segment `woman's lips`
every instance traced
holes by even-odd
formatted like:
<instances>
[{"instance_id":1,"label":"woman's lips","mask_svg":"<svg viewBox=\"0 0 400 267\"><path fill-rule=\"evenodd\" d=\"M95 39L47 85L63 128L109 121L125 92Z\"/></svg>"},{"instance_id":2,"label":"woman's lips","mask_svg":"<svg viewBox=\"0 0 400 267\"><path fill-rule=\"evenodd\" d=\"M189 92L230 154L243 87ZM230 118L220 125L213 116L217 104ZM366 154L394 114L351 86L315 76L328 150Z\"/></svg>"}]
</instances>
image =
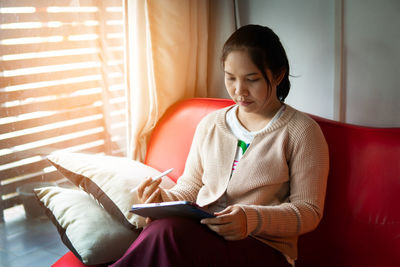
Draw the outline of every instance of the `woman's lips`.
<instances>
[{"instance_id":1,"label":"woman's lips","mask_svg":"<svg viewBox=\"0 0 400 267\"><path fill-rule=\"evenodd\" d=\"M242 106L247 106L251 104L253 102L249 101L238 101L238 104Z\"/></svg>"}]
</instances>

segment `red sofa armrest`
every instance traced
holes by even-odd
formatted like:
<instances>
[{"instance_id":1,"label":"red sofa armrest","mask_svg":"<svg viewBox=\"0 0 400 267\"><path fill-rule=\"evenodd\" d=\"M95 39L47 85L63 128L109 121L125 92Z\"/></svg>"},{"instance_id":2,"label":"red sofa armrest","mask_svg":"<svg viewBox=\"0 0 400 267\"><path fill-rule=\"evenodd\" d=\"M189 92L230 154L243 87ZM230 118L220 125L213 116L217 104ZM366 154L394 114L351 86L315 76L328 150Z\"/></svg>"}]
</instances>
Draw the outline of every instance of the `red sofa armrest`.
<instances>
[{"instance_id":1,"label":"red sofa armrest","mask_svg":"<svg viewBox=\"0 0 400 267\"><path fill-rule=\"evenodd\" d=\"M86 265L81 262L71 251L69 251L56 262L51 266L54 267L96 267L92 265Z\"/></svg>"}]
</instances>

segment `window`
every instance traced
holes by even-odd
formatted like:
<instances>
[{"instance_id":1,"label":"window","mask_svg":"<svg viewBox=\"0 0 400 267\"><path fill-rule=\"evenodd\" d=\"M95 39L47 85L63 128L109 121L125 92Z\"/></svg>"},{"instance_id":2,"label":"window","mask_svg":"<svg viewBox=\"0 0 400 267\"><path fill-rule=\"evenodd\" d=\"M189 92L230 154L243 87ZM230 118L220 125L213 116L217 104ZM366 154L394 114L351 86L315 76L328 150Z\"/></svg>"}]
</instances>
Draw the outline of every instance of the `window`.
<instances>
[{"instance_id":1,"label":"window","mask_svg":"<svg viewBox=\"0 0 400 267\"><path fill-rule=\"evenodd\" d=\"M113 155L124 155L126 150L126 107L124 77L124 36L122 0L58 0L54 1L42 0L1 0L0 5L0 143L1 220L3 216L3 210L20 203L15 188L29 182L55 180L62 178L46 160L46 155L54 151L65 150L73 152L102 153Z\"/></svg>"}]
</instances>

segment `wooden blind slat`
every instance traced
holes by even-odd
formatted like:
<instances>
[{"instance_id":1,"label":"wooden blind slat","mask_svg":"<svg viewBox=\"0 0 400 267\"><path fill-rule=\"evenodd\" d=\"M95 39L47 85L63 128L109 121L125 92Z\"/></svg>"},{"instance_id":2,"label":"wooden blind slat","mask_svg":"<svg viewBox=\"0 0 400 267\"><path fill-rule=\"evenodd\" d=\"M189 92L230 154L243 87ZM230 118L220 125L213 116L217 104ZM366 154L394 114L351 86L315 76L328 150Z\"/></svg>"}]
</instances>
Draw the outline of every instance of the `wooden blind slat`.
<instances>
[{"instance_id":1,"label":"wooden blind slat","mask_svg":"<svg viewBox=\"0 0 400 267\"><path fill-rule=\"evenodd\" d=\"M121 76L117 77L109 77L108 80L109 83L112 84L116 85L117 84L124 84L124 79L122 75L122 74L121 72ZM121 67L120 71L124 71L123 67L122 69Z\"/></svg>"},{"instance_id":2,"label":"wooden blind slat","mask_svg":"<svg viewBox=\"0 0 400 267\"><path fill-rule=\"evenodd\" d=\"M108 66L108 70L111 72L122 72L124 71L123 66L123 64L118 64L114 65Z\"/></svg>"},{"instance_id":3,"label":"wooden blind slat","mask_svg":"<svg viewBox=\"0 0 400 267\"><path fill-rule=\"evenodd\" d=\"M121 38L112 38L114 39L109 39L107 40L107 44L111 47L119 47L124 45L124 40Z\"/></svg>"},{"instance_id":4,"label":"wooden blind slat","mask_svg":"<svg viewBox=\"0 0 400 267\"><path fill-rule=\"evenodd\" d=\"M0 77L0 88L4 87L24 84L35 83L46 81L52 81L63 80L67 78L81 77L85 76L98 75L102 69L93 67L92 68L72 69L74 70L59 71L51 73L51 72L46 73L26 75L7 77Z\"/></svg>"},{"instance_id":5,"label":"wooden blind slat","mask_svg":"<svg viewBox=\"0 0 400 267\"><path fill-rule=\"evenodd\" d=\"M114 90L116 91L108 92L108 95L109 101L112 101L112 99L119 98L125 97L124 96L125 93L124 90Z\"/></svg>"},{"instance_id":6,"label":"wooden blind slat","mask_svg":"<svg viewBox=\"0 0 400 267\"><path fill-rule=\"evenodd\" d=\"M49 22L58 22L65 23L80 22L98 20L98 12L94 12L88 13L89 12L73 13L47 13L46 10L40 10L40 8L38 12L32 13L7 14L1 14L2 18L1 23L3 24L18 23L40 22L44 23ZM56 23L52 25L57 25ZM1 1L0 4L1 6Z\"/></svg>"},{"instance_id":7,"label":"wooden blind slat","mask_svg":"<svg viewBox=\"0 0 400 267\"><path fill-rule=\"evenodd\" d=\"M38 8L36 12L32 13L14 13L10 14L10 13L1 14L2 17L1 22L3 24L14 23L37 22L42 22L44 23L49 21L54 22L54 21L63 23L82 22L88 21L99 20L99 15L103 16L100 18L104 21L118 21L122 20L122 12L104 12L100 13L100 11L94 12L86 12L74 13L74 14L62 12L60 13L50 13L46 11L48 10ZM50 26L56 27L60 24L50 24ZM1 1L0 3L0 7L4 7Z\"/></svg>"},{"instance_id":8,"label":"wooden blind slat","mask_svg":"<svg viewBox=\"0 0 400 267\"><path fill-rule=\"evenodd\" d=\"M26 68L28 65L30 68L48 66L50 69L52 65L60 65L60 61L64 64L69 64L85 62L94 62L99 61L99 54L82 54L80 55L75 55L57 56L40 58L28 59L18 60L4 61L0 61L2 70L14 70L22 68ZM51 69L48 70L51 71Z\"/></svg>"},{"instance_id":9,"label":"wooden blind slat","mask_svg":"<svg viewBox=\"0 0 400 267\"><path fill-rule=\"evenodd\" d=\"M35 148L14 152L10 154L0 156L0 165L7 164L27 158L33 157L39 155L47 155L53 152L58 150L80 145L104 139L104 132L100 132L98 133L90 134L79 137L69 139L65 141L61 141L52 143L48 145L39 146Z\"/></svg>"},{"instance_id":10,"label":"wooden blind slat","mask_svg":"<svg viewBox=\"0 0 400 267\"><path fill-rule=\"evenodd\" d=\"M92 47L99 47L99 40L78 40L76 41L51 42L41 43L22 44L4 45L0 45L0 56L18 54L34 53L38 52L55 51L60 50L62 53L62 50L78 49Z\"/></svg>"},{"instance_id":11,"label":"wooden blind slat","mask_svg":"<svg viewBox=\"0 0 400 267\"><path fill-rule=\"evenodd\" d=\"M126 103L124 102L120 102L122 103L110 104L112 110L125 110L125 107Z\"/></svg>"},{"instance_id":12,"label":"wooden blind slat","mask_svg":"<svg viewBox=\"0 0 400 267\"><path fill-rule=\"evenodd\" d=\"M123 19L122 16L123 16L122 12L106 12L108 11L101 13L101 16L102 14L104 20L107 21L111 20L114 21L122 20Z\"/></svg>"},{"instance_id":13,"label":"wooden blind slat","mask_svg":"<svg viewBox=\"0 0 400 267\"><path fill-rule=\"evenodd\" d=\"M3 209L7 209L19 204L21 204L21 200L18 196L14 196L14 197L0 201L2 202Z\"/></svg>"},{"instance_id":14,"label":"wooden blind slat","mask_svg":"<svg viewBox=\"0 0 400 267\"><path fill-rule=\"evenodd\" d=\"M72 110L69 110L50 115L37 118L33 119L22 120L0 125L0 134L8 133L12 128L12 131L17 131L45 125L52 123L55 123L67 120L75 119L94 115L102 113L100 105L96 107L94 106L90 106L88 107L80 108Z\"/></svg>"},{"instance_id":15,"label":"wooden blind slat","mask_svg":"<svg viewBox=\"0 0 400 267\"><path fill-rule=\"evenodd\" d=\"M123 46L108 46L108 50L109 49L111 50L108 52L110 57L108 58L115 59L122 59L123 57Z\"/></svg>"},{"instance_id":16,"label":"wooden blind slat","mask_svg":"<svg viewBox=\"0 0 400 267\"><path fill-rule=\"evenodd\" d=\"M76 132L104 126L103 125L102 119L96 119L98 120L87 121L80 123L76 123L73 125L61 127L58 127L54 129L41 131L36 133L28 134L24 135L0 140L0 149L9 148L23 144L29 143L46 139Z\"/></svg>"},{"instance_id":17,"label":"wooden blind slat","mask_svg":"<svg viewBox=\"0 0 400 267\"><path fill-rule=\"evenodd\" d=\"M55 1L43 0L17 0L19 1L13 0L1 0L0 5L0 7L34 7L41 8L51 6L70 6L71 4L71 0L59 0ZM95 6L98 4L98 0L79 0L79 5L82 6ZM100 0L106 2L103 4L110 4L109 0ZM115 0L114 3L116 3Z\"/></svg>"},{"instance_id":18,"label":"wooden blind slat","mask_svg":"<svg viewBox=\"0 0 400 267\"><path fill-rule=\"evenodd\" d=\"M24 38L39 37L64 36L64 40L68 40L68 37L72 35L80 35L97 34L99 30L99 26L91 26L79 25L75 26L69 25L57 27L52 28L46 27L28 29L30 28L16 29L2 29L2 32L0 36L0 40L11 39L17 39L24 35Z\"/></svg>"},{"instance_id":19,"label":"wooden blind slat","mask_svg":"<svg viewBox=\"0 0 400 267\"><path fill-rule=\"evenodd\" d=\"M117 116L110 116L111 118L111 123L110 123L111 125L118 124L122 123L123 121L125 124L126 120L126 115L124 114Z\"/></svg>"},{"instance_id":20,"label":"wooden blind slat","mask_svg":"<svg viewBox=\"0 0 400 267\"><path fill-rule=\"evenodd\" d=\"M0 92L0 103L10 102L8 101L23 100L29 98L34 98L48 96L56 96L66 94L73 94L73 93L81 90L93 88L97 88L101 86L100 81L94 80L96 81L90 81L74 83L73 82L61 84L59 85L40 88L22 90L6 92ZM118 94L123 96L123 93Z\"/></svg>"},{"instance_id":21,"label":"wooden blind slat","mask_svg":"<svg viewBox=\"0 0 400 267\"><path fill-rule=\"evenodd\" d=\"M34 112L45 111L56 111L61 109L70 109L82 107L94 104L96 102L101 100L101 96L97 95L90 95L92 96L87 96L83 98L79 96L72 97L64 99L55 100L39 102L40 103L34 103L6 108L0 108L0 114L5 114L8 116L15 116Z\"/></svg>"},{"instance_id":22,"label":"wooden blind slat","mask_svg":"<svg viewBox=\"0 0 400 267\"><path fill-rule=\"evenodd\" d=\"M126 149L122 147L118 144L113 142L112 145L112 147L113 155L118 156L119 156L123 157L126 151Z\"/></svg>"},{"instance_id":23,"label":"wooden blind slat","mask_svg":"<svg viewBox=\"0 0 400 267\"><path fill-rule=\"evenodd\" d=\"M118 34L123 32L123 26L114 25L112 26L106 25L105 28L107 29L107 33L110 34L118 33Z\"/></svg>"},{"instance_id":24,"label":"wooden blind slat","mask_svg":"<svg viewBox=\"0 0 400 267\"><path fill-rule=\"evenodd\" d=\"M123 32L123 26L118 24L113 24L111 25L105 25L105 30L106 28L107 33L118 33Z\"/></svg>"},{"instance_id":25,"label":"wooden blind slat","mask_svg":"<svg viewBox=\"0 0 400 267\"><path fill-rule=\"evenodd\" d=\"M104 147L102 146L95 146L97 147L93 147L83 150L82 150L78 152L83 153L94 154L104 152Z\"/></svg>"},{"instance_id":26,"label":"wooden blind slat","mask_svg":"<svg viewBox=\"0 0 400 267\"><path fill-rule=\"evenodd\" d=\"M118 128L114 128L110 130L110 132L113 136L124 137L125 137L126 133L126 126L122 126Z\"/></svg>"},{"instance_id":27,"label":"wooden blind slat","mask_svg":"<svg viewBox=\"0 0 400 267\"><path fill-rule=\"evenodd\" d=\"M4 178L0 180L3 180L7 177L15 177L27 174L39 172L43 170L45 168L51 166L51 163L47 160L42 160L37 162L31 163L16 167L0 171L0 177Z\"/></svg>"}]
</instances>

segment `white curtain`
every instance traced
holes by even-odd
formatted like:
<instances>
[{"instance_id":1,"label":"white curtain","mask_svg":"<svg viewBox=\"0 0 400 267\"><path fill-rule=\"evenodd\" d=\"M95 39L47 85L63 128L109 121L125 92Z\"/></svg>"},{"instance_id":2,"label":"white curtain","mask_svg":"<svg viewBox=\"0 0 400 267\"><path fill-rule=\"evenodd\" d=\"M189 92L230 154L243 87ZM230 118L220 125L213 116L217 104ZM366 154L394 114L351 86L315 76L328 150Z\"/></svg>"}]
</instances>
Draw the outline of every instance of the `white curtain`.
<instances>
[{"instance_id":1,"label":"white curtain","mask_svg":"<svg viewBox=\"0 0 400 267\"><path fill-rule=\"evenodd\" d=\"M215 40L219 40L220 33L215 31L221 27L212 28L213 35L212 37L213 43L210 47L210 25L216 25L217 22L209 23L210 15L210 7L218 6L221 10L221 3L232 3L231 0L216 4L207 0L125 0L128 41L128 68L127 79L128 83L130 135L129 156L140 161L144 160L147 141L155 125L167 108L180 100L193 97L202 97L219 96L219 93L210 93L209 83L219 91L224 92L222 80L215 75L209 75L210 70L222 73L217 62L219 57L215 51ZM234 27L233 8L225 11L228 15L231 27L222 36L230 34ZM221 19L215 13L211 12L212 16L217 20ZM214 58L210 61L210 56Z\"/></svg>"}]
</instances>

